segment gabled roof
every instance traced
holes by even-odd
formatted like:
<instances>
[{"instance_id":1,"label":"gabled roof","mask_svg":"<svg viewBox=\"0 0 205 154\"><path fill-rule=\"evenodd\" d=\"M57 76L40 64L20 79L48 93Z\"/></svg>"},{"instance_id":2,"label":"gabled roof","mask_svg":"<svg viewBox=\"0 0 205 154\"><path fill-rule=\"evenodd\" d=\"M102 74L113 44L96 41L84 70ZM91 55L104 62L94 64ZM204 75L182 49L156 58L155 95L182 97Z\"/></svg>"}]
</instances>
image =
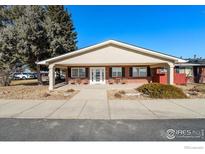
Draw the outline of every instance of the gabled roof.
<instances>
[{"instance_id":1,"label":"gabled roof","mask_svg":"<svg viewBox=\"0 0 205 154\"><path fill-rule=\"evenodd\" d=\"M144 48L140 47L125 43L118 41L112 40L110 40L94 45L84 48L68 53L45 60L36 63L42 65L46 65L55 61L60 61L62 59L68 58L72 56L72 57L79 54L82 54L94 49L109 45L115 45L130 49L132 50L146 54L147 54L162 58L174 61L177 63L183 63L187 62L187 61L170 55L159 52Z\"/></svg>"}]
</instances>

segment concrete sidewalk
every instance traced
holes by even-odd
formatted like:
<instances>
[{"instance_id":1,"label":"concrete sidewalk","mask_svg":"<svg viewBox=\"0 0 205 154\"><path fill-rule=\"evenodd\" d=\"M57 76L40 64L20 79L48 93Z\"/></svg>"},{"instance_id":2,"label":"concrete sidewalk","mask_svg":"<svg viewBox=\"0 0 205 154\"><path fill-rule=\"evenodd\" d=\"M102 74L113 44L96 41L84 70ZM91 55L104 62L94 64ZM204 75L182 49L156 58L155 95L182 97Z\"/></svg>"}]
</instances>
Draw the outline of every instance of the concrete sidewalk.
<instances>
[{"instance_id":1,"label":"concrete sidewalk","mask_svg":"<svg viewBox=\"0 0 205 154\"><path fill-rule=\"evenodd\" d=\"M102 91L95 90L95 94L91 99L89 94L94 92L88 89L78 94L74 97L68 101L64 100L6 100L0 99L0 118L36 118L59 119L182 119L205 118L205 99L185 99L175 100L174 99L166 100L111 100L108 101L106 95L106 91Z\"/></svg>"}]
</instances>

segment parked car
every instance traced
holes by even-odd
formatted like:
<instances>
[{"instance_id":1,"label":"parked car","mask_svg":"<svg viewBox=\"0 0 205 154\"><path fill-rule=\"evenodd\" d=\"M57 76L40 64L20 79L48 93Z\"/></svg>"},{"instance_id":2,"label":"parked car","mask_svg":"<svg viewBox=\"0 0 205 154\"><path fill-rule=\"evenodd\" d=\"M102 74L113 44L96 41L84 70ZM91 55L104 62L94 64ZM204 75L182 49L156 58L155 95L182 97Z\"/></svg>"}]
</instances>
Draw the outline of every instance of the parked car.
<instances>
[{"instance_id":1,"label":"parked car","mask_svg":"<svg viewBox=\"0 0 205 154\"><path fill-rule=\"evenodd\" d=\"M35 79L35 75L32 73L28 73L28 79Z\"/></svg>"},{"instance_id":2,"label":"parked car","mask_svg":"<svg viewBox=\"0 0 205 154\"><path fill-rule=\"evenodd\" d=\"M35 76L31 73L14 73L13 78L14 79L23 79L24 80L29 79L33 79L34 77Z\"/></svg>"},{"instance_id":3,"label":"parked car","mask_svg":"<svg viewBox=\"0 0 205 154\"><path fill-rule=\"evenodd\" d=\"M38 74L36 73L32 73L34 77L34 79L37 79L38 78Z\"/></svg>"}]
</instances>

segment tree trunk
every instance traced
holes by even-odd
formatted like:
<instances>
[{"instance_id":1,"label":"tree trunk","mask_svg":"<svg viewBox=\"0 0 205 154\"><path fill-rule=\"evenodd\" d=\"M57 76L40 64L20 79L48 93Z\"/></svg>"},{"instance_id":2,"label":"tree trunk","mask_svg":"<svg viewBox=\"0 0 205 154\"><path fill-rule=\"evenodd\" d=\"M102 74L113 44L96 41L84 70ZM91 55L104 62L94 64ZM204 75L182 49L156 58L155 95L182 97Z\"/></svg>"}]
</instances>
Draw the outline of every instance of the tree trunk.
<instances>
[{"instance_id":1,"label":"tree trunk","mask_svg":"<svg viewBox=\"0 0 205 154\"><path fill-rule=\"evenodd\" d=\"M9 86L11 82L10 78L9 77L9 73L5 73L1 75L3 76L0 77L0 84L3 86Z\"/></svg>"}]
</instances>

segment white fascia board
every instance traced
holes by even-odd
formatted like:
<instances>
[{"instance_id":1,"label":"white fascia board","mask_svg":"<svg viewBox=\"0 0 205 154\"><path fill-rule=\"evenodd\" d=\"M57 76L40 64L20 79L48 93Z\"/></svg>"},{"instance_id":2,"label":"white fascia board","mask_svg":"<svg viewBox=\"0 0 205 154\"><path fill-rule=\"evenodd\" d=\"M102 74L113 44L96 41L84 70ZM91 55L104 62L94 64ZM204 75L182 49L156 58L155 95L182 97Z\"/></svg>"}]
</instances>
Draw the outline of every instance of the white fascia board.
<instances>
[{"instance_id":1,"label":"white fascia board","mask_svg":"<svg viewBox=\"0 0 205 154\"><path fill-rule=\"evenodd\" d=\"M68 53L55 57L42 61L36 63L39 64L48 64L49 62L64 58L69 56L73 56L73 55L85 52L89 50L91 50L95 48L97 48L101 46L103 46L107 44L107 40L106 42L104 42L91 46L85 48L70 52L71 53Z\"/></svg>"},{"instance_id":2,"label":"white fascia board","mask_svg":"<svg viewBox=\"0 0 205 154\"><path fill-rule=\"evenodd\" d=\"M60 59L75 55L76 54L83 53L96 48L106 45L110 44L114 44L120 46L130 49L135 50L139 52L145 53L168 59L173 60L179 63L184 63L188 61L175 57L174 57L161 53L146 49L135 46L128 44L120 42L113 40L109 40L98 44L81 49L74 51L73 52L62 55L52 58L42 61L36 63L42 65L47 65L48 63L53 61L60 60Z\"/></svg>"},{"instance_id":3,"label":"white fascia board","mask_svg":"<svg viewBox=\"0 0 205 154\"><path fill-rule=\"evenodd\" d=\"M176 60L176 61L181 63L182 62L186 62L188 61L175 57L171 56L161 53L147 49L142 48L128 44L120 42L114 40L110 40L113 44L117 44L117 45L126 47L134 50L141 51L141 52L149 54L158 56L164 58L170 59L172 60Z\"/></svg>"}]
</instances>

